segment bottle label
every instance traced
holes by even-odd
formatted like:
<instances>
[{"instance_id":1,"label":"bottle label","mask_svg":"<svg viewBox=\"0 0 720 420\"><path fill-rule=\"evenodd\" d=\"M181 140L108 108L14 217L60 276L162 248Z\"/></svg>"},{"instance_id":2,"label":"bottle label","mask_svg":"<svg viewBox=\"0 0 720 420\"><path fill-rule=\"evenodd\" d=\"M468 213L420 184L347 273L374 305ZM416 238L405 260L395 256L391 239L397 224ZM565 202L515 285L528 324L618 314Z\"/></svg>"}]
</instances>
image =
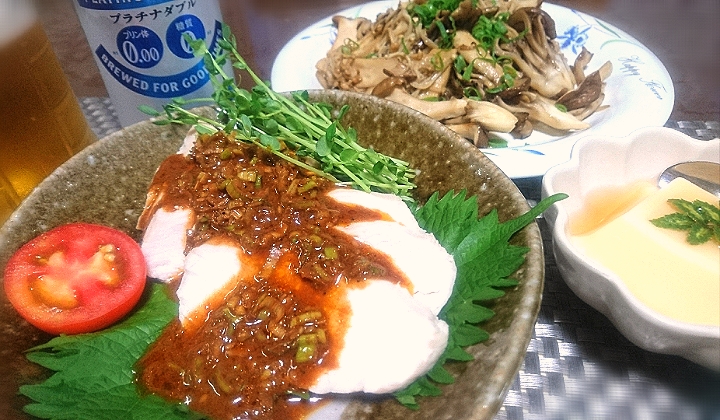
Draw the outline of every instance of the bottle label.
<instances>
[{"instance_id":1,"label":"bottle label","mask_svg":"<svg viewBox=\"0 0 720 420\"><path fill-rule=\"evenodd\" d=\"M187 97L209 82L209 73L205 68L202 60L180 72L163 76L156 76L132 69L125 65L102 45L99 45L95 52L104 70L127 89L141 95L156 98L166 98ZM162 48L157 48L151 45L162 45L152 41L141 43L123 42L125 49L120 51L124 62L134 63L134 67L141 69L153 68L159 63L163 53ZM221 24L216 21L214 35L209 45L210 51L214 51L217 45L217 39L222 33Z\"/></svg>"},{"instance_id":2,"label":"bottle label","mask_svg":"<svg viewBox=\"0 0 720 420\"><path fill-rule=\"evenodd\" d=\"M97 10L125 10L158 5L171 2L173 0L78 0L80 7Z\"/></svg>"},{"instance_id":3,"label":"bottle label","mask_svg":"<svg viewBox=\"0 0 720 420\"><path fill-rule=\"evenodd\" d=\"M148 118L136 108L141 105L148 105L159 108L173 98L182 97L187 99L210 96L212 92L210 77L204 66L202 57L195 57L188 41L202 39L208 44L210 51L216 51L218 38L222 36L221 15L217 0L78 0L75 4L82 25L111 99L123 126ZM225 70L232 77L232 68L228 66Z\"/></svg>"}]
</instances>

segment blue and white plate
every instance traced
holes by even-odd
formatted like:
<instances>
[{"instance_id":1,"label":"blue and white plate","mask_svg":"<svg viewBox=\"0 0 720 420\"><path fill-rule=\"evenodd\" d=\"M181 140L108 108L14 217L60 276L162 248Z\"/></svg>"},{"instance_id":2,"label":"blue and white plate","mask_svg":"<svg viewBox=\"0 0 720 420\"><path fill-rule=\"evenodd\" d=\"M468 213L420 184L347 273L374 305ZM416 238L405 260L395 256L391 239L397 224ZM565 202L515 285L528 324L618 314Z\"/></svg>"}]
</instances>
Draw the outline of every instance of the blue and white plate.
<instances>
[{"instance_id":1,"label":"blue and white plate","mask_svg":"<svg viewBox=\"0 0 720 420\"><path fill-rule=\"evenodd\" d=\"M524 140L511 140L507 148L482 149L484 153L492 160L511 178L521 178L541 176L551 167L569 160L571 149L578 139L589 134L603 134L622 137L639 128L649 126L662 126L667 120L674 104L674 88L669 74L664 66L654 54L637 40L623 31L605 22L581 12L544 2L542 8L555 20L559 43L570 64L584 45L594 56L586 72L592 72L608 60L613 64L613 73L607 81L605 104L610 107L587 118L592 128L562 136L551 136L537 131ZM329 15L300 32L285 45L274 61L271 77L272 87L278 91L286 91L322 88L315 75L315 64L326 55L336 36L336 30ZM371 19L391 8L397 7L399 2L392 0L370 2L335 13L349 17L365 17Z\"/></svg>"}]
</instances>

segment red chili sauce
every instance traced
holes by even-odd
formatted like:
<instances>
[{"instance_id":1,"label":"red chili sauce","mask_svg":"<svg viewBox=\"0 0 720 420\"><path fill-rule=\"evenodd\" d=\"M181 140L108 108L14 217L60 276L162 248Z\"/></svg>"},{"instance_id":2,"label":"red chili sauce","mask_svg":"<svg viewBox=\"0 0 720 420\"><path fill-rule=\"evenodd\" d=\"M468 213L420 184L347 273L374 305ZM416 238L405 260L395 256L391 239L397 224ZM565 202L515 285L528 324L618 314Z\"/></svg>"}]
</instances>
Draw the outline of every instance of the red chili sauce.
<instances>
[{"instance_id":1,"label":"red chili sauce","mask_svg":"<svg viewBox=\"0 0 720 420\"><path fill-rule=\"evenodd\" d=\"M312 405L298 397L324 370L335 366L343 341L349 309L344 292L346 287L361 287L365 279L378 276L410 287L408 281L386 256L332 227L353 222L388 219L386 214L360 207L340 204L325 195L333 183L257 147L239 143L221 133L210 136L200 136L191 154L172 156L161 164L149 191L161 192L160 207L191 207L197 216L195 224L188 234L188 250L213 238L233 241L245 250L244 266L257 268L252 274L243 276L230 294L218 297L212 305L204 324L183 327L178 320L172 323L138 364L138 381L145 390L170 400L186 403L193 410L219 419L301 418Z\"/></svg>"}]
</instances>

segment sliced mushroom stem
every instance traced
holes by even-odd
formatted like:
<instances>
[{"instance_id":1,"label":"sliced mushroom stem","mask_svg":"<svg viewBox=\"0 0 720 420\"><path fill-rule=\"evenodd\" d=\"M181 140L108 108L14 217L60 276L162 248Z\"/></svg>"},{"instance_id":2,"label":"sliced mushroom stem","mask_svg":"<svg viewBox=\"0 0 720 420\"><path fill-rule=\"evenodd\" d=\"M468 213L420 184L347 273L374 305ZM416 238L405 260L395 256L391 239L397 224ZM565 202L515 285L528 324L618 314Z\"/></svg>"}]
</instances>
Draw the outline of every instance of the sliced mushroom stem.
<instances>
[{"instance_id":1,"label":"sliced mushroom stem","mask_svg":"<svg viewBox=\"0 0 720 420\"><path fill-rule=\"evenodd\" d=\"M612 62L610 61L606 61L597 71L600 75L601 80L605 81L609 78L612 72L613 68Z\"/></svg>"},{"instance_id":2,"label":"sliced mushroom stem","mask_svg":"<svg viewBox=\"0 0 720 420\"><path fill-rule=\"evenodd\" d=\"M605 96L603 93L597 99L583 108L570 111L570 113L580 120L583 120L589 116L602 109L605 109L601 105L604 100Z\"/></svg>"},{"instance_id":3,"label":"sliced mushroom stem","mask_svg":"<svg viewBox=\"0 0 720 420\"><path fill-rule=\"evenodd\" d=\"M428 101L417 98L399 89L394 89L392 93L386 97L386 99L408 106L438 121L459 116L464 115L467 102L466 100L453 98L448 100L438 101Z\"/></svg>"},{"instance_id":4,"label":"sliced mushroom stem","mask_svg":"<svg viewBox=\"0 0 720 420\"><path fill-rule=\"evenodd\" d=\"M591 60L593 55L583 46L580 53L578 54L572 67L573 73L577 83L582 83L585 79L585 69Z\"/></svg>"},{"instance_id":5,"label":"sliced mushroom stem","mask_svg":"<svg viewBox=\"0 0 720 420\"><path fill-rule=\"evenodd\" d=\"M348 42L357 42L358 36L358 27L363 21L363 19L350 19L341 15L337 15L332 18L333 23L337 26L338 29L336 38L331 48L333 50L340 48Z\"/></svg>"},{"instance_id":6,"label":"sliced mushroom stem","mask_svg":"<svg viewBox=\"0 0 720 420\"><path fill-rule=\"evenodd\" d=\"M597 99L602 94L603 83L598 72L593 72L585 78L585 79L578 87L578 88L565 94L558 99L557 103L563 105L569 111L586 107L588 105Z\"/></svg>"},{"instance_id":7,"label":"sliced mushroom stem","mask_svg":"<svg viewBox=\"0 0 720 420\"><path fill-rule=\"evenodd\" d=\"M490 54L486 51L477 45L477 40L467 31L460 30L455 33L454 42L454 46L467 63L471 63L475 70L490 80L496 85L500 83L503 72L501 68L490 59Z\"/></svg>"},{"instance_id":8,"label":"sliced mushroom stem","mask_svg":"<svg viewBox=\"0 0 720 420\"><path fill-rule=\"evenodd\" d=\"M509 132L513 130L517 122L517 117L507 110L493 103L486 101L469 100L466 108L467 116L470 120L481 125L486 129L490 131L505 132Z\"/></svg>"},{"instance_id":9,"label":"sliced mushroom stem","mask_svg":"<svg viewBox=\"0 0 720 420\"><path fill-rule=\"evenodd\" d=\"M565 131L570 130L582 130L591 127L588 123L580 120L571 114L560 110L556 107L554 102L540 95L528 93L523 95L523 100L518 105L512 106L505 103L500 99L496 98L499 105L512 112L527 112L531 120L540 122L552 128Z\"/></svg>"},{"instance_id":10,"label":"sliced mushroom stem","mask_svg":"<svg viewBox=\"0 0 720 420\"><path fill-rule=\"evenodd\" d=\"M487 148L489 145L489 139L487 131L479 124L471 122L447 124L445 125L459 135L471 141L477 148Z\"/></svg>"}]
</instances>

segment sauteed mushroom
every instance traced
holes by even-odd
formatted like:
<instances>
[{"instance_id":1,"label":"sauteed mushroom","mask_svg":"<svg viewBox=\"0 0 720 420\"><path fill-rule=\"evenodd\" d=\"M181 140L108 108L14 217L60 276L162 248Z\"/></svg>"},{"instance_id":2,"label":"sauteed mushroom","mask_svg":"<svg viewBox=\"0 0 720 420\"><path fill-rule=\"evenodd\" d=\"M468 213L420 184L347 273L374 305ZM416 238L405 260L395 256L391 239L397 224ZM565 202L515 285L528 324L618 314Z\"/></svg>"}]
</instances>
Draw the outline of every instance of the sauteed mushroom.
<instances>
[{"instance_id":1,"label":"sauteed mushroom","mask_svg":"<svg viewBox=\"0 0 720 420\"><path fill-rule=\"evenodd\" d=\"M374 22L363 19L334 18L338 27L338 38L326 57L317 63L317 76L324 88L336 88L368 93L407 105L442 122L480 147L487 147L490 132L506 132L517 138L526 138L536 128L558 135L568 131L586 129L590 125L582 120L603 107L605 81L612 70L609 63L586 77L585 70L593 56L584 48L571 66L559 49L554 20L540 8L541 0L462 0L454 10L438 10L437 5L424 0L401 1L397 7L379 15Z\"/></svg>"},{"instance_id":2,"label":"sauteed mushroom","mask_svg":"<svg viewBox=\"0 0 720 420\"><path fill-rule=\"evenodd\" d=\"M565 58L560 51L558 44L552 41L546 34L546 27L552 27L551 33L554 33L554 24L548 26L545 22L552 21L544 12L537 8L523 8L514 13L508 23L515 31L516 36L525 35L512 44L503 44L499 46L498 54L509 56L526 77L530 78L530 86L544 97L555 98L575 88L575 78Z\"/></svg>"}]
</instances>

